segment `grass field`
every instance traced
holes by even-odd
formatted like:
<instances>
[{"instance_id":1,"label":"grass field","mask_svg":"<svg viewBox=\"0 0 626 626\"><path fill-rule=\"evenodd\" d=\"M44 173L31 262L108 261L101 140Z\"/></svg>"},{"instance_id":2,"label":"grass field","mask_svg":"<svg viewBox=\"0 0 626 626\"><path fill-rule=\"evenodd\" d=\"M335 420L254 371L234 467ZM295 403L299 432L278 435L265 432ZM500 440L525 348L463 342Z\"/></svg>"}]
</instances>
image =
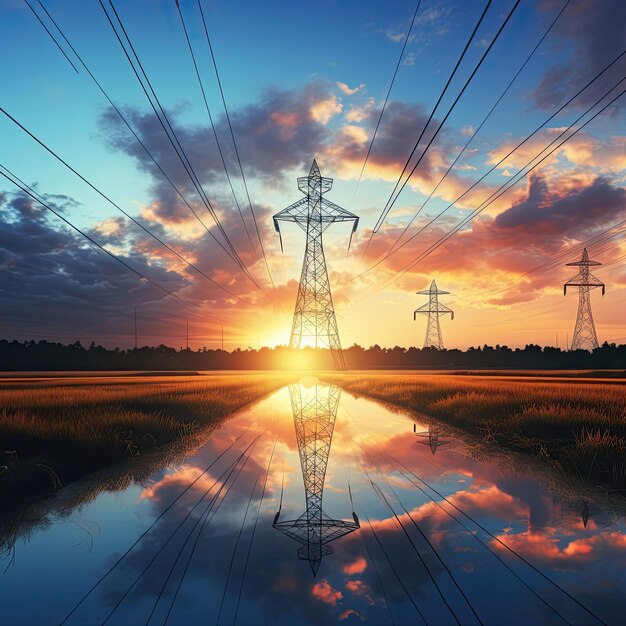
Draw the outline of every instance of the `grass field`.
<instances>
[{"instance_id":1,"label":"grass field","mask_svg":"<svg viewBox=\"0 0 626 626\"><path fill-rule=\"evenodd\" d=\"M97 469L125 458L140 456L152 449L163 447L207 426L213 426L234 411L292 381L288 374L260 374L249 374L182 377L57 379L31 381L11 379L0 380L0 508L12 504L34 493L59 487Z\"/></svg>"},{"instance_id":2,"label":"grass field","mask_svg":"<svg viewBox=\"0 0 626 626\"><path fill-rule=\"evenodd\" d=\"M327 374L324 379L339 385L350 393L373 398L436 418L462 428L481 437L486 441L529 453L544 460L565 473L619 490L626 490L626 384L499 376L470 376L402 374L364 374Z\"/></svg>"}]
</instances>

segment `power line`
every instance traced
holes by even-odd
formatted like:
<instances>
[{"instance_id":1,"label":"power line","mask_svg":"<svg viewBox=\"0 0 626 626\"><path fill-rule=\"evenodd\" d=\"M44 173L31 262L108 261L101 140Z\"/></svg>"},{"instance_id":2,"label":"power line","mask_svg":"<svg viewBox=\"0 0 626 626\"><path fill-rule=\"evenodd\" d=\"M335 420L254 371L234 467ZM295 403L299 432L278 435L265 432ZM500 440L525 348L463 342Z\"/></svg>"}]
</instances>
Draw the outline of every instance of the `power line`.
<instances>
[{"instance_id":1,"label":"power line","mask_svg":"<svg viewBox=\"0 0 626 626\"><path fill-rule=\"evenodd\" d=\"M457 71L467 51L491 4L492 0L488 0L486 5L464 48L451 73L422 130L411 152L404 165L401 173L395 185L390 198L391 198L397 189L400 182L409 165L412 158L434 115ZM388 200L371 233L361 259L363 259L367 251L375 233L377 233L388 211L389 200ZM422 155L425 154L425 150Z\"/></svg>"},{"instance_id":2,"label":"power line","mask_svg":"<svg viewBox=\"0 0 626 626\"><path fill-rule=\"evenodd\" d=\"M67 44L87 73L130 132L157 168L161 174L174 190L207 233L220 247L237 265L241 270L241 263L224 245L213 233L206 225L187 199L158 162L154 156L132 127L120 109L113 101L102 85L97 79L80 55L41 0L37 0L39 4L50 20ZM250 278L244 269L244 274L249 280Z\"/></svg>"},{"instance_id":3,"label":"power line","mask_svg":"<svg viewBox=\"0 0 626 626\"><path fill-rule=\"evenodd\" d=\"M492 40L456 98L421 154L411 171L405 179L394 198L392 194L385 209L386 216L395 203L422 160L431 145L461 97L497 40L518 6L521 0L517 0L509 12ZM419 141L415 147L417 148Z\"/></svg>"},{"instance_id":4,"label":"power line","mask_svg":"<svg viewBox=\"0 0 626 626\"><path fill-rule=\"evenodd\" d=\"M566 129L537 155L522 168L511 180L504 184L475 209L470 215L465 218L450 231L412 261L400 270L396 272L386 284L388 285L395 281L399 275L403 275L418 263L429 256L468 223L505 193L518 183L563 145L622 96L626 91L623 91L585 122L569 136L551 150L527 171L523 171L534 160L557 141L594 107L598 104L626 79L626 77L619 81Z\"/></svg>"},{"instance_id":5,"label":"power line","mask_svg":"<svg viewBox=\"0 0 626 626\"><path fill-rule=\"evenodd\" d=\"M219 138L217 134L209 106L203 82L198 67L193 49L188 32L180 6L179 0L175 0L176 5L183 29L186 41L192 60L195 72L200 88L209 120L229 186L252 250L254 253L256 251L246 223L230 177Z\"/></svg>"},{"instance_id":6,"label":"power line","mask_svg":"<svg viewBox=\"0 0 626 626\"><path fill-rule=\"evenodd\" d=\"M57 40L34 9L28 0L25 0L25 2L28 6L38 21L48 34L51 39L62 54L77 74L79 73L77 68L72 62ZM41 2L38 3L41 4Z\"/></svg>"},{"instance_id":7,"label":"power line","mask_svg":"<svg viewBox=\"0 0 626 626\"><path fill-rule=\"evenodd\" d=\"M82 175L66 161L24 126L15 118L0 106L0 112L16 125L68 169L78 177L110 204L141 229L156 241L188 266L194 270L214 285L236 299L241 299L236 294L216 281L188 260L150 230L143 224L122 208L107 195Z\"/></svg>"},{"instance_id":8,"label":"power line","mask_svg":"<svg viewBox=\"0 0 626 626\"><path fill-rule=\"evenodd\" d=\"M467 149L481 129L489 119L495 110L525 67L530 61L539 47L551 31L554 26L569 4L571 0L567 0L563 6L549 26L505 88L481 122L471 135L459 153L428 196L396 239L391 247L389 252L393 251L404 235L409 229L415 220L428 203L455 166L458 161ZM383 258L387 258L388 254Z\"/></svg>"},{"instance_id":9,"label":"power line","mask_svg":"<svg viewBox=\"0 0 626 626\"><path fill-rule=\"evenodd\" d=\"M390 250L386 256L360 274L359 276L366 274L377 266L387 258L395 254L419 235L438 219L487 177L492 172L527 142L562 111L601 76L626 54L626 49L597 74L536 128L512 149L459 196L411 236L393 250ZM589 107L585 113L588 113L595 105ZM583 117L580 116L574 123Z\"/></svg>"},{"instance_id":10,"label":"power line","mask_svg":"<svg viewBox=\"0 0 626 626\"><path fill-rule=\"evenodd\" d=\"M183 306L189 306L174 293L147 276L107 249L99 243L92 237L76 226L65 217L53 208L31 188L4 166L0 164L0 168L5 171L0 171L1 175L42 206L48 210L78 233L96 247L122 265L127 269L138 276L141 280L149 283Z\"/></svg>"},{"instance_id":11,"label":"power line","mask_svg":"<svg viewBox=\"0 0 626 626\"><path fill-rule=\"evenodd\" d=\"M221 81L205 18L204 13L202 9L201 0L198 0L198 4L205 34L207 41L222 101L235 153L247 198L252 216L267 272L274 292L274 296L276 296L276 289L260 232L257 219L255 214L248 187L234 132L225 98ZM279 307L283 309L280 300L278 300Z\"/></svg>"},{"instance_id":12,"label":"power line","mask_svg":"<svg viewBox=\"0 0 626 626\"><path fill-rule=\"evenodd\" d=\"M370 142L367 151L350 203L352 206L371 153L372 148L376 138L392 89L408 42L414 25L421 2L421 0L418 1L414 12L399 56L389 86Z\"/></svg>"},{"instance_id":13,"label":"power line","mask_svg":"<svg viewBox=\"0 0 626 626\"><path fill-rule=\"evenodd\" d=\"M144 84L134 63L118 31L104 5L103 0L99 0L100 5L133 71L157 118L176 154L188 175L201 200L210 214L228 246L242 268L257 287L261 288L255 280L246 265L240 257L235 247L229 238L197 175L194 170L184 149L146 73L129 36L111 0L109 2L132 53L148 87ZM148 92L149 87L152 98Z\"/></svg>"}]
</instances>

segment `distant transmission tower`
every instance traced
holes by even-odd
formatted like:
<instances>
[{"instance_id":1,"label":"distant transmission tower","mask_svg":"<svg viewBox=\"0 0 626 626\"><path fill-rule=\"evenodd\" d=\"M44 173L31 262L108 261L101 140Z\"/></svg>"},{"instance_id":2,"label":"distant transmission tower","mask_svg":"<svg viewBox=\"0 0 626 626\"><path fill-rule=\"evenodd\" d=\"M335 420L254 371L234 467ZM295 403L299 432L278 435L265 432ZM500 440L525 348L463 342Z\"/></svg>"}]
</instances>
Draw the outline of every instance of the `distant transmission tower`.
<instances>
[{"instance_id":1,"label":"distant transmission tower","mask_svg":"<svg viewBox=\"0 0 626 626\"><path fill-rule=\"evenodd\" d=\"M589 260L588 250L584 248L580 261L565 264L569 266L579 266L579 273L564 284L564 296L567 292L567 287L579 287L579 304L575 328L571 346L571 350L593 350L599 346L591 309L590 290L598 287L602 287L602 296L605 292L605 285L597 278L590 273L589 266L601 266L600 262Z\"/></svg>"},{"instance_id":2,"label":"distant transmission tower","mask_svg":"<svg viewBox=\"0 0 626 626\"><path fill-rule=\"evenodd\" d=\"M428 320L424 344L424 348L432 347L439 349L443 349L443 343L439 317L446 314L451 314L451 319L454 320L454 312L447 306L440 303L437 296L450 293L438 290L434 278L429 290L415 292L420 295L429 295L429 301L414 311L414 322L416 319L417 314L428 315Z\"/></svg>"},{"instance_id":3,"label":"distant transmission tower","mask_svg":"<svg viewBox=\"0 0 626 626\"><path fill-rule=\"evenodd\" d=\"M334 364L337 369L346 369L344 357L342 352L323 246L322 234L334 222L353 222L351 237L358 225L359 217L323 198L323 194L331 189L333 180L322 176L314 159L308 176L298 178L298 187L305 194L304 198L281 211L273 216L275 229L280 234L279 222L296 222L307 234L305 251L290 340L290 348L299 349L305 345L317 348L330 348Z\"/></svg>"},{"instance_id":4,"label":"distant transmission tower","mask_svg":"<svg viewBox=\"0 0 626 626\"><path fill-rule=\"evenodd\" d=\"M353 511L353 521L330 518L323 510L322 501L325 478L341 389L335 385L306 387L301 384L289 385L294 421L305 490L306 509L296 520L280 521L280 508L275 517L273 527L301 544L297 552L300 559L308 560L314 577L317 573L322 557L334 553L331 542L358 529L360 525L356 515Z\"/></svg>"}]
</instances>

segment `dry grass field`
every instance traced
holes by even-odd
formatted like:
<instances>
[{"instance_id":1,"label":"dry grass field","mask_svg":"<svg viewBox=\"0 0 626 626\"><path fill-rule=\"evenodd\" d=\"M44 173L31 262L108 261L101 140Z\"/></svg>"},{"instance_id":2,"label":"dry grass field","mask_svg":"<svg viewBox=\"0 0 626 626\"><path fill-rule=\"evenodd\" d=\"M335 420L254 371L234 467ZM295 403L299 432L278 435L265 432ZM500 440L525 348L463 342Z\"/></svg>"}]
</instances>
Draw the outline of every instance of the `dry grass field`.
<instances>
[{"instance_id":1,"label":"dry grass field","mask_svg":"<svg viewBox=\"0 0 626 626\"><path fill-rule=\"evenodd\" d=\"M626 385L610 382L492 376L467 376L403 374L328 374L324 379L339 385L351 393L370 397L436 418L467 430L482 437L487 441L530 453L544 459L562 471L619 490L626 490Z\"/></svg>"},{"instance_id":2,"label":"dry grass field","mask_svg":"<svg viewBox=\"0 0 626 626\"><path fill-rule=\"evenodd\" d=\"M242 374L235 376L231 375L116 378L14 380L6 379L0 381L0 507L13 503L35 492L58 487L99 468L122 459L141 455L157 447L162 447L204 427L211 426L234 411L292 381L288 374Z\"/></svg>"}]
</instances>

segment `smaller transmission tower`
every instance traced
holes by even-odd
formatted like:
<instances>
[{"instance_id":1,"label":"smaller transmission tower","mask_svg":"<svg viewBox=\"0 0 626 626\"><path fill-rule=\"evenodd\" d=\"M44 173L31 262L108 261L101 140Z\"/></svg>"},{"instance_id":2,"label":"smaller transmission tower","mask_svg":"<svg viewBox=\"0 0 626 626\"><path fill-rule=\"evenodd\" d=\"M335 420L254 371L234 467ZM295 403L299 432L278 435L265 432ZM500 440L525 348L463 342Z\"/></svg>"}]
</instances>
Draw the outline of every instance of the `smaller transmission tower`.
<instances>
[{"instance_id":1,"label":"smaller transmission tower","mask_svg":"<svg viewBox=\"0 0 626 626\"><path fill-rule=\"evenodd\" d=\"M605 292L605 285L597 278L590 273L589 266L600 266L600 262L590 260L586 247L579 261L566 264L568 266L579 266L579 273L564 284L564 296L567 292L567 287L579 287L579 304L575 328L571 346L571 350L593 350L599 346L591 309L590 290L601 287L603 296Z\"/></svg>"},{"instance_id":2,"label":"smaller transmission tower","mask_svg":"<svg viewBox=\"0 0 626 626\"><path fill-rule=\"evenodd\" d=\"M447 294L450 292L438 290L434 278L429 289L417 292L418 295L429 295L429 301L414 311L414 321L416 320L417 314L428 315L428 320L424 344L424 348L431 347L438 349L443 349L443 343L439 317L446 314L451 314L451 319L454 320L454 312L447 306L440 303L437 296Z\"/></svg>"}]
</instances>

